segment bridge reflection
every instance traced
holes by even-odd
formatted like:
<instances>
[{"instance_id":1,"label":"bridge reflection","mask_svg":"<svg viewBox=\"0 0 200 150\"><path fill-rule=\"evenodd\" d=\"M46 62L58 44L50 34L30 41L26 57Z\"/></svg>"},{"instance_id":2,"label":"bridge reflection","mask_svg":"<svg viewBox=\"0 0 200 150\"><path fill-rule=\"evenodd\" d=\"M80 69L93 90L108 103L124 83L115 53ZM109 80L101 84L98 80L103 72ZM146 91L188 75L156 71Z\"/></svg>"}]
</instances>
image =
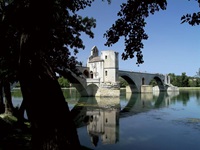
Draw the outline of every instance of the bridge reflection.
<instances>
[{"instance_id":1,"label":"bridge reflection","mask_svg":"<svg viewBox=\"0 0 200 150\"><path fill-rule=\"evenodd\" d=\"M84 127L82 126L87 126L87 130L92 142L96 147L100 139L103 144L111 144L116 143L119 139L119 119L125 117L135 115L139 113L146 112L151 110L168 106L171 102L171 98L172 99L180 93L170 93L163 92L159 93L153 93L138 94L134 93L135 94L128 94L127 92L125 96L117 97L81 97L78 102L71 111L73 117L77 128Z\"/></svg>"}]
</instances>

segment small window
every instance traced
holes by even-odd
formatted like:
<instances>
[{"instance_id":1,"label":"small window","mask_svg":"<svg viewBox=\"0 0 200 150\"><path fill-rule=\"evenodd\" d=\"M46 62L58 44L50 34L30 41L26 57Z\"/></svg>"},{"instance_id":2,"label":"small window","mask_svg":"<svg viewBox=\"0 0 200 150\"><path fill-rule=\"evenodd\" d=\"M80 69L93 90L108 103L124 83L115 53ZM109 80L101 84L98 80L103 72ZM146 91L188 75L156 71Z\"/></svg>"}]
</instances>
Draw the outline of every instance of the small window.
<instances>
[{"instance_id":1,"label":"small window","mask_svg":"<svg viewBox=\"0 0 200 150\"><path fill-rule=\"evenodd\" d=\"M90 71L90 77L93 78L93 73L94 72Z\"/></svg>"},{"instance_id":2,"label":"small window","mask_svg":"<svg viewBox=\"0 0 200 150\"><path fill-rule=\"evenodd\" d=\"M107 55L105 55L105 59L107 59Z\"/></svg>"},{"instance_id":3,"label":"small window","mask_svg":"<svg viewBox=\"0 0 200 150\"><path fill-rule=\"evenodd\" d=\"M105 76L107 76L107 71L105 71Z\"/></svg>"}]
</instances>

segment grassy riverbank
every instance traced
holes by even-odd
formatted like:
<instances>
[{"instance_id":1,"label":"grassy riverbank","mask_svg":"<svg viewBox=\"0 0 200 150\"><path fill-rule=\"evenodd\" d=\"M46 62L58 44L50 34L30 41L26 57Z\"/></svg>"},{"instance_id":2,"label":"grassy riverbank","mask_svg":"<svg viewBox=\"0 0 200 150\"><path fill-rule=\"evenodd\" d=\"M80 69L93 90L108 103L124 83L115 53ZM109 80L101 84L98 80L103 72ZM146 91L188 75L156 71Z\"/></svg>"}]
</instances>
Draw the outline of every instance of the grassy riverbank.
<instances>
[{"instance_id":1,"label":"grassy riverbank","mask_svg":"<svg viewBox=\"0 0 200 150\"><path fill-rule=\"evenodd\" d=\"M200 90L200 87L178 87L180 91L181 90Z\"/></svg>"},{"instance_id":2,"label":"grassy riverbank","mask_svg":"<svg viewBox=\"0 0 200 150\"><path fill-rule=\"evenodd\" d=\"M26 121L24 125L18 124L17 119L16 117L10 115L0 114L0 150L31 150L31 140L30 123ZM89 148L81 145L81 150L93 150Z\"/></svg>"},{"instance_id":3,"label":"grassy riverbank","mask_svg":"<svg viewBox=\"0 0 200 150\"><path fill-rule=\"evenodd\" d=\"M30 148L30 140L31 136L30 131L30 124L25 124L22 126L18 124L17 120L18 119L13 116L2 114L0 116L0 134L1 132L0 139L0 150L29 150Z\"/></svg>"}]
</instances>

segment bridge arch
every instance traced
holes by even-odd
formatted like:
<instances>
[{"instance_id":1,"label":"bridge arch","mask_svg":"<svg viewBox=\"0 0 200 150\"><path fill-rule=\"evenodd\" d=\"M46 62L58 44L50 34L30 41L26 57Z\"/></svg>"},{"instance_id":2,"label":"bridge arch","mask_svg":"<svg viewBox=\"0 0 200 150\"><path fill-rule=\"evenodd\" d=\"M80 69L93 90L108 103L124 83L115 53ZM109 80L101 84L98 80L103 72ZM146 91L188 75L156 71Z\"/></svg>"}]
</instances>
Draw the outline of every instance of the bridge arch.
<instances>
[{"instance_id":1,"label":"bridge arch","mask_svg":"<svg viewBox=\"0 0 200 150\"><path fill-rule=\"evenodd\" d=\"M165 81L165 76L161 74L144 73L140 72L126 71L119 70L118 75L120 77L121 77L127 81L130 87L129 91L127 87L126 91L127 89L127 92L141 92L141 89L143 89L143 85L150 85L151 80L155 80L158 86L156 87L158 88L153 88L153 90L155 89L160 91L164 91L166 90Z\"/></svg>"},{"instance_id":2,"label":"bridge arch","mask_svg":"<svg viewBox=\"0 0 200 150\"><path fill-rule=\"evenodd\" d=\"M66 71L64 75L61 75L65 78L68 79L68 80L77 90L81 96L86 97L84 96L89 96L86 88L87 86L87 84L85 78L82 76L77 75L74 73L70 71Z\"/></svg>"},{"instance_id":3,"label":"bridge arch","mask_svg":"<svg viewBox=\"0 0 200 150\"><path fill-rule=\"evenodd\" d=\"M158 85L154 88L159 88L156 90L162 91L166 90L165 89L164 79L159 77L160 76L155 76L151 78L150 77L150 81L148 81L148 85L150 85L150 83L152 80L156 80L155 81L157 84Z\"/></svg>"},{"instance_id":4,"label":"bridge arch","mask_svg":"<svg viewBox=\"0 0 200 150\"><path fill-rule=\"evenodd\" d=\"M89 84L86 88L88 96L92 96L96 95L97 92L99 87L95 84Z\"/></svg>"},{"instance_id":5,"label":"bridge arch","mask_svg":"<svg viewBox=\"0 0 200 150\"><path fill-rule=\"evenodd\" d=\"M138 92L139 92L139 88L132 78L128 75L124 74L125 75L120 75L120 77L124 79L129 85L130 89L125 89L130 91L127 92L133 92L131 93Z\"/></svg>"}]
</instances>

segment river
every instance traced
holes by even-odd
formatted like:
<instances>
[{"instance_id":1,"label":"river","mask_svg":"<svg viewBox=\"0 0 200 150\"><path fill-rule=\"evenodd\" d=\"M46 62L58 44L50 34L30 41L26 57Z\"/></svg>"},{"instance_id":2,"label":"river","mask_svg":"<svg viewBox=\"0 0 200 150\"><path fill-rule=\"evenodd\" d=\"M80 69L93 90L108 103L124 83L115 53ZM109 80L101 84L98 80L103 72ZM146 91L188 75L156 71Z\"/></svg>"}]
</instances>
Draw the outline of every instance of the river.
<instances>
[{"instance_id":1,"label":"river","mask_svg":"<svg viewBox=\"0 0 200 150\"><path fill-rule=\"evenodd\" d=\"M99 150L200 150L200 144L200 90L181 91L178 93L161 93L133 94L127 93L122 89L120 98L109 97L105 98L84 97L83 99L75 89L63 89L63 92L72 114L74 118L81 144L82 145L90 149ZM15 106L20 105L22 98L19 90L12 90L13 102Z\"/></svg>"}]
</instances>

